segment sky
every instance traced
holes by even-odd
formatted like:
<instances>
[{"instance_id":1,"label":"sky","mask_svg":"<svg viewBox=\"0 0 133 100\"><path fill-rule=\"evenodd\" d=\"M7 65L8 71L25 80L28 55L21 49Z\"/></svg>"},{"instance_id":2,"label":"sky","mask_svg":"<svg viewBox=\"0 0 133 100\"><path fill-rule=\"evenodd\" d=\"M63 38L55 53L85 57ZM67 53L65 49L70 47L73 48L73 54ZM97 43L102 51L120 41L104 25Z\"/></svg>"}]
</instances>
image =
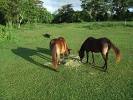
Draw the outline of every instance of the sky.
<instances>
[{"instance_id":1,"label":"sky","mask_svg":"<svg viewBox=\"0 0 133 100\"><path fill-rule=\"evenodd\" d=\"M80 4L81 6L81 1L79 0L41 0L44 2L43 5L46 9L47 8L48 11L52 13L54 13L56 11L62 6L66 4L72 4L74 10L76 11L77 10L81 10ZM133 7L128 9L130 10L128 11L133 12Z\"/></svg>"},{"instance_id":2,"label":"sky","mask_svg":"<svg viewBox=\"0 0 133 100\"><path fill-rule=\"evenodd\" d=\"M44 2L43 5L46 9L47 8L48 11L52 13L53 13L57 10L62 6L66 4L72 4L74 10L81 10L81 6L80 8L81 3L80 0L41 0Z\"/></svg>"},{"instance_id":3,"label":"sky","mask_svg":"<svg viewBox=\"0 0 133 100\"><path fill-rule=\"evenodd\" d=\"M133 8L131 8L127 9L131 12L133 12Z\"/></svg>"}]
</instances>

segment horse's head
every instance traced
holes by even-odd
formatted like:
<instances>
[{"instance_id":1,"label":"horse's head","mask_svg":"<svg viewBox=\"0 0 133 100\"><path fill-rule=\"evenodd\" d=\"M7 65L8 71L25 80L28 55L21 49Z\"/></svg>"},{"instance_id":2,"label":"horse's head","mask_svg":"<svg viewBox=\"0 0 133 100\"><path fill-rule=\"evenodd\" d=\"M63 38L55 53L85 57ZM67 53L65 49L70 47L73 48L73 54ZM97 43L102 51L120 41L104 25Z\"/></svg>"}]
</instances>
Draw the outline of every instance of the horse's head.
<instances>
[{"instance_id":1,"label":"horse's head","mask_svg":"<svg viewBox=\"0 0 133 100\"><path fill-rule=\"evenodd\" d=\"M65 53L66 57L67 56L71 53L70 52L72 49L67 48L66 52Z\"/></svg>"},{"instance_id":2,"label":"horse's head","mask_svg":"<svg viewBox=\"0 0 133 100\"><path fill-rule=\"evenodd\" d=\"M68 49L68 54L70 54L70 51L73 49Z\"/></svg>"},{"instance_id":3,"label":"horse's head","mask_svg":"<svg viewBox=\"0 0 133 100\"><path fill-rule=\"evenodd\" d=\"M84 51L81 50L77 53L79 53L80 60L82 63L82 59L84 58Z\"/></svg>"}]
</instances>

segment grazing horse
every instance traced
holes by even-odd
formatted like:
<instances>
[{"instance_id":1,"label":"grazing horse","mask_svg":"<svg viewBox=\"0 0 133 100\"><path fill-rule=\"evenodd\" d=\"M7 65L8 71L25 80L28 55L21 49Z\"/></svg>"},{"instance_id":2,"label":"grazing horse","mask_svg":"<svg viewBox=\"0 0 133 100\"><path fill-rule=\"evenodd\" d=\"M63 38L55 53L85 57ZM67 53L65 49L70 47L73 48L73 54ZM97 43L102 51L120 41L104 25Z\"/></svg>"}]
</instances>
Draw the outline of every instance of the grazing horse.
<instances>
[{"instance_id":1,"label":"grazing horse","mask_svg":"<svg viewBox=\"0 0 133 100\"><path fill-rule=\"evenodd\" d=\"M116 57L116 62L119 62L121 57L120 54L120 50L108 39L104 37L102 38L96 39L92 37L88 37L84 42L81 47L79 51L80 62L81 61L82 62L83 57L84 59L84 52L86 52L87 60L87 64L88 62L88 53L91 52L92 54L93 62L94 64L94 57L93 52L96 53L100 52L101 53L103 58L105 62L103 68L106 72L107 66L108 54L110 49L112 48L115 53Z\"/></svg>"},{"instance_id":2,"label":"grazing horse","mask_svg":"<svg viewBox=\"0 0 133 100\"><path fill-rule=\"evenodd\" d=\"M64 38L63 37L59 37L59 38L52 39L50 42L50 48L52 56L52 63L54 67L55 71L57 69L57 65L60 64L60 56L61 54L64 58L65 54L66 56L70 54L70 50L72 49L69 49L67 44Z\"/></svg>"}]
</instances>

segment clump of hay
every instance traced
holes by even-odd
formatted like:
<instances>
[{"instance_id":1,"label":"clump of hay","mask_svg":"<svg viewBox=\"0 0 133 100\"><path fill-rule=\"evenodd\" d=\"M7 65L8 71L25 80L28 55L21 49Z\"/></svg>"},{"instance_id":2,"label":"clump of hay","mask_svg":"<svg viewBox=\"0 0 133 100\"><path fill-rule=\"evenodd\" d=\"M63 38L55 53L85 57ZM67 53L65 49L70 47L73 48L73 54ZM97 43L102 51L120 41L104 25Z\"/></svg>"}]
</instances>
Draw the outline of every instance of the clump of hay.
<instances>
[{"instance_id":1,"label":"clump of hay","mask_svg":"<svg viewBox=\"0 0 133 100\"><path fill-rule=\"evenodd\" d=\"M70 67L74 68L75 67L79 67L81 64L79 61L71 59L68 59L64 65Z\"/></svg>"},{"instance_id":2,"label":"clump of hay","mask_svg":"<svg viewBox=\"0 0 133 100\"><path fill-rule=\"evenodd\" d=\"M69 57L64 59L60 59L61 64L62 64L67 67L70 68L77 68L81 66L81 62L79 61L79 57L75 55L70 55ZM52 62L48 62L44 63L44 65L48 66L52 66Z\"/></svg>"},{"instance_id":3,"label":"clump of hay","mask_svg":"<svg viewBox=\"0 0 133 100\"><path fill-rule=\"evenodd\" d=\"M71 68L78 68L81 64L80 60L79 62L79 57L75 55L70 55L68 60L67 58L64 65Z\"/></svg>"}]
</instances>

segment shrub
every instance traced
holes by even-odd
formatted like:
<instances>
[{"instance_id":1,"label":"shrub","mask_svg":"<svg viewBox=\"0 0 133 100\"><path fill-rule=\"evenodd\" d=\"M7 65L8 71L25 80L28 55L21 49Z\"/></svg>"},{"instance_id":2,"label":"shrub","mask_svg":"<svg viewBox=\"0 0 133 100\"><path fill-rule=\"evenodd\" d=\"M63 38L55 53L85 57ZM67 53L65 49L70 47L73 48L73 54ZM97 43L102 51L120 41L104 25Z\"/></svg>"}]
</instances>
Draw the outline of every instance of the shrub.
<instances>
[{"instance_id":1,"label":"shrub","mask_svg":"<svg viewBox=\"0 0 133 100\"><path fill-rule=\"evenodd\" d=\"M4 26L0 26L0 41L11 40L11 34L9 28L8 28Z\"/></svg>"}]
</instances>

